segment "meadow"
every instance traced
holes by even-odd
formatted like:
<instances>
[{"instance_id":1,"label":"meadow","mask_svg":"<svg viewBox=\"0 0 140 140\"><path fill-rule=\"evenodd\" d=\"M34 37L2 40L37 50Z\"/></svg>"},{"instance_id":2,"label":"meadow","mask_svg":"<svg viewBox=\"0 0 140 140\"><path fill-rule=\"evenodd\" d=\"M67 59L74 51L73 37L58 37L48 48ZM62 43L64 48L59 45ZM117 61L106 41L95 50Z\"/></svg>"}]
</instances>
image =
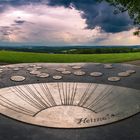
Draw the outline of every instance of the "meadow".
<instances>
[{"instance_id":1,"label":"meadow","mask_svg":"<svg viewBox=\"0 0 140 140\"><path fill-rule=\"evenodd\" d=\"M81 62L91 62L108 63L118 63L130 61L136 60L140 60L140 52L129 53L125 53L101 54L55 54L39 53L23 52L5 51L0 51L0 63L27 63L40 62L57 63L64 63Z\"/></svg>"}]
</instances>

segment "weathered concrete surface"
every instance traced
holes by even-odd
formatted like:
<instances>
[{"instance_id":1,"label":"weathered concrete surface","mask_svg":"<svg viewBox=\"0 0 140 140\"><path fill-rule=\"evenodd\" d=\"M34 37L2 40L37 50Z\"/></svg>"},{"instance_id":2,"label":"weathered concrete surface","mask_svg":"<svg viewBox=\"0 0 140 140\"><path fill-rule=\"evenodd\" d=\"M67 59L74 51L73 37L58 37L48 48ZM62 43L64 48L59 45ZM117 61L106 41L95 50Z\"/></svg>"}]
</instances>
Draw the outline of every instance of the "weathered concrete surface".
<instances>
[{"instance_id":1,"label":"weathered concrete surface","mask_svg":"<svg viewBox=\"0 0 140 140\"><path fill-rule=\"evenodd\" d=\"M135 65L140 66L140 60L138 60L134 61L124 62L125 63Z\"/></svg>"},{"instance_id":2,"label":"weathered concrete surface","mask_svg":"<svg viewBox=\"0 0 140 140\"><path fill-rule=\"evenodd\" d=\"M45 128L31 125L19 122L8 118L2 115L0 115L0 140L55 140L139 140L140 138L140 114L138 114L134 116L119 122L110 124L108 125L91 128L79 129L59 129ZM89 73L85 76L79 76L69 75L63 76L63 79L58 81L71 82L92 82L99 83L110 84L137 89L140 89L140 67L139 67L132 65L113 64L114 69L103 69L103 66L101 65L94 66L94 64L84 64L82 70L87 73ZM50 76L51 77L45 79L41 78L38 78L29 74L29 73L25 71L26 67L21 70L17 72L9 71L4 71L0 78L0 87L6 87L10 86L26 84L31 83L54 82L57 82ZM137 72L129 77L125 77L121 79L123 80L116 82L109 82L107 79L108 76L116 76L117 73L129 69L133 69ZM13 74L17 75L24 75L26 78L26 80L22 82L17 83L10 80L10 78ZM104 73L105 74L101 77L95 78L91 77L88 75L91 71L100 71ZM58 74L62 75L54 70L48 68L49 73L50 71L50 75ZM57 68L62 66L59 66L64 64L57 64ZM43 65L45 64L40 64Z\"/></svg>"}]
</instances>

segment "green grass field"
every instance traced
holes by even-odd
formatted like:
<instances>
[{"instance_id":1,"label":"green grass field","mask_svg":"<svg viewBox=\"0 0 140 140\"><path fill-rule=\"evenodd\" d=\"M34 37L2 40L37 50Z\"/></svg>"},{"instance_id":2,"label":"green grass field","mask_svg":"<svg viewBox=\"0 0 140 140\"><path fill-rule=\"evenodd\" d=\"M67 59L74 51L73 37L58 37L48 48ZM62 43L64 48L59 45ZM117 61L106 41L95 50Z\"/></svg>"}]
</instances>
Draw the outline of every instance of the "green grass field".
<instances>
[{"instance_id":1,"label":"green grass field","mask_svg":"<svg viewBox=\"0 0 140 140\"><path fill-rule=\"evenodd\" d=\"M19 52L5 51L0 51L0 63L23 63L40 62L49 62L60 63L77 62L92 62L109 63L118 63L123 62L136 60L140 60L140 52L134 53L128 53L110 54L54 54L36 53Z\"/></svg>"}]
</instances>

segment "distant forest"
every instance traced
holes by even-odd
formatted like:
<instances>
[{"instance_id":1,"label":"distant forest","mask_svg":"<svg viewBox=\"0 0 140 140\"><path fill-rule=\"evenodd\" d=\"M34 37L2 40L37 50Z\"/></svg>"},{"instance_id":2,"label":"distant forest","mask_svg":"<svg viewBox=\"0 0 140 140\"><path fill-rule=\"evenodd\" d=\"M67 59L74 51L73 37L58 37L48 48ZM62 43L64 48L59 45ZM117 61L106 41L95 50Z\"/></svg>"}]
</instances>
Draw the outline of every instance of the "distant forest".
<instances>
[{"instance_id":1,"label":"distant forest","mask_svg":"<svg viewBox=\"0 0 140 140\"><path fill-rule=\"evenodd\" d=\"M140 48L95 48L93 49L74 49L65 51L62 53L71 54L99 54L114 53L123 53L136 52L140 52Z\"/></svg>"},{"instance_id":2,"label":"distant forest","mask_svg":"<svg viewBox=\"0 0 140 140\"><path fill-rule=\"evenodd\" d=\"M21 47L17 46L13 46L11 47L0 47L0 50L9 51L26 52L44 53L53 54L98 54L115 53L119 53L140 52L140 46L130 46L126 47L128 46L123 47L119 46L67 46L59 47L61 46L57 47L59 46L54 47L44 46L19 46Z\"/></svg>"}]
</instances>

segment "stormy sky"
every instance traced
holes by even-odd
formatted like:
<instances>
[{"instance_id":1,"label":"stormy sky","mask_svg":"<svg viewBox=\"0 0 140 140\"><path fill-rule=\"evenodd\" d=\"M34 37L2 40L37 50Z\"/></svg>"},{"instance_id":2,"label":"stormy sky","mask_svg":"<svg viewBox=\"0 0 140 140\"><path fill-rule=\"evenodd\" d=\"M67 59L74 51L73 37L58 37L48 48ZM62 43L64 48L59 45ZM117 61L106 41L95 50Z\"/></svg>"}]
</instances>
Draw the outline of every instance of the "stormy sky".
<instances>
[{"instance_id":1,"label":"stormy sky","mask_svg":"<svg viewBox=\"0 0 140 140\"><path fill-rule=\"evenodd\" d=\"M43 45L54 46L77 45L140 45L140 38L132 34L136 28L133 24L133 20L129 16L127 12L122 13L118 14L114 14L114 7L110 5L105 1L101 2L97 2L96 0L0 0L0 45Z\"/></svg>"}]
</instances>

